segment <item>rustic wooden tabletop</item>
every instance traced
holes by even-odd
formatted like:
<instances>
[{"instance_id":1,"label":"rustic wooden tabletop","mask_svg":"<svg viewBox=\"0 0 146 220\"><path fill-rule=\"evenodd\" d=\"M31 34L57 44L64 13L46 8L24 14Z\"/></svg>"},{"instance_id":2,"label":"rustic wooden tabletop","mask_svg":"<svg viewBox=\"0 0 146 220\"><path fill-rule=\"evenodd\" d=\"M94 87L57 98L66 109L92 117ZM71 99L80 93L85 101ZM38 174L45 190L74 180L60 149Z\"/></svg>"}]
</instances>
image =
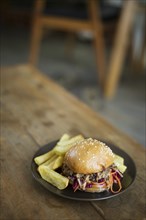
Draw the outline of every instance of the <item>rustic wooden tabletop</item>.
<instances>
[{"instance_id":1,"label":"rustic wooden tabletop","mask_svg":"<svg viewBox=\"0 0 146 220\"><path fill-rule=\"evenodd\" d=\"M103 219L110 220L145 220L144 208L145 198L145 163L145 149L133 140L110 125L103 118L51 80L39 73L39 71L27 65L21 65L2 69L1 76L1 170L1 219L6 220L12 219L49 220L91 220ZM52 141L60 138L63 133L67 133L75 135L80 133L88 137L95 137L101 139L105 139L112 142L120 148L127 152L133 159L136 163L137 173L136 179L132 186L124 193L110 199L99 201L85 202L66 199L55 195L38 184L32 176L30 167L32 158L35 152L42 146Z\"/></svg>"}]
</instances>

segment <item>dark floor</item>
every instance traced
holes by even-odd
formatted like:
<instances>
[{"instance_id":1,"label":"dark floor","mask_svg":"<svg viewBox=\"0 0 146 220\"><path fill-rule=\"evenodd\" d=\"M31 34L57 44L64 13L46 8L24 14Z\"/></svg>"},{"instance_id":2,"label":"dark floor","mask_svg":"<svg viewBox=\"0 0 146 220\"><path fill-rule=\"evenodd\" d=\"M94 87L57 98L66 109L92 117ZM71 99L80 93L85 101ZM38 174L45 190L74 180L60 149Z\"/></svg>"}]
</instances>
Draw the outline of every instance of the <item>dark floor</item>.
<instances>
[{"instance_id":1,"label":"dark floor","mask_svg":"<svg viewBox=\"0 0 146 220\"><path fill-rule=\"evenodd\" d=\"M90 42L85 42L77 39L72 56L70 57L65 53L66 43L66 34L49 33L45 35L41 48L38 66L41 71L55 80L60 84L77 96L88 105L103 116L115 126L132 137L140 143L145 146L145 96L145 73L140 73L136 75L130 72L129 68L123 68L122 76L120 82L116 95L112 101L104 101L101 97L97 81L97 77L94 53ZM24 63L28 62L30 32L20 27L16 29L8 28L2 28L1 41L1 65L5 66Z\"/></svg>"}]
</instances>

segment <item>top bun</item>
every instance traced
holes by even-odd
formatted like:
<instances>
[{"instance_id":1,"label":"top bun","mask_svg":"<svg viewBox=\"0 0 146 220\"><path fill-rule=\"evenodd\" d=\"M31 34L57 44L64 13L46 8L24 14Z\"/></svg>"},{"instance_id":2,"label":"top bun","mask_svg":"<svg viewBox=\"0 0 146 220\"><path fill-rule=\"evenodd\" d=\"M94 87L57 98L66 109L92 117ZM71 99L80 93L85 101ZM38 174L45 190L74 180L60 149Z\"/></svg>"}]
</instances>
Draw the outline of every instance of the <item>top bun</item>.
<instances>
[{"instance_id":1,"label":"top bun","mask_svg":"<svg viewBox=\"0 0 146 220\"><path fill-rule=\"evenodd\" d=\"M113 163L114 159L114 154L113 154L111 149L104 143L97 140L95 139L89 138L78 142L76 142L74 146L70 148L68 152L66 153L64 158L64 162L74 173L78 173L87 174L96 173L102 171L103 169L108 167Z\"/></svg>"}]
</instances>

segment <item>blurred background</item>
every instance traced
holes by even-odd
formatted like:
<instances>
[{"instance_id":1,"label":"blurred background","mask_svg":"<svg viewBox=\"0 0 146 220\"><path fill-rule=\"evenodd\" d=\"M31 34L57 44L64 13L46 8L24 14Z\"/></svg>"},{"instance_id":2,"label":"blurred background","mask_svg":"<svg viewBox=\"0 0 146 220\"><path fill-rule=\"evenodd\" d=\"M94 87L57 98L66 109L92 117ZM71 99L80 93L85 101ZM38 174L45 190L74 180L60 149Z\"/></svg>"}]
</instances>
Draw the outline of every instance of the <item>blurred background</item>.
<instances>
[{"instance_id":1,"label":"blurred background","mask_svg":"<svg viewBox=\"0 0 146 220\"><path fill-rule=\"evenodd\" d=\"M145 141L145 77L146 63L145 56L146 52L145 29L146 1L126 0L87 0L38 0L40 1L32 0L1 0L1 66L3 67L27 63L34 65L44 74L52 78L100 114L115 126L129 135L142 145L146 145Z\"/></svg>"}]
</instances>

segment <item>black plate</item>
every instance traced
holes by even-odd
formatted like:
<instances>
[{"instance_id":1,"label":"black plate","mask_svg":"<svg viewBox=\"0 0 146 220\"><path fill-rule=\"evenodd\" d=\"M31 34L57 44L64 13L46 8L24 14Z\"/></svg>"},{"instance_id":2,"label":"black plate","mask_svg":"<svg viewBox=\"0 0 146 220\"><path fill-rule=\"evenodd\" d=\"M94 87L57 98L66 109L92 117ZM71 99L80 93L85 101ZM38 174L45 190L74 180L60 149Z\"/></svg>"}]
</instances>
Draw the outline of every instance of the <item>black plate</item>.
<instances>
[{"instance_id":1,"label":"black plate","mask_svg":"<svg viewBox=\"0 0 146 220\"><path fill-rule=\"evenodd\" d=\"M44 180L42 179L37 170L37 166L34 161L34 159L35 157L45 153L52 149L55 145L57 142L58 141L54 141L40 148L35 154L32 160L31 166L33 177L42 185L48 190L53 193L59 196L64 197L70 199L86 201L101 200L111 198L115 196L119 195L127 190L131 185L133 183L136 176L136 168L134 162L130 156L122 150L112 144L107 143L109 144L108 145L112 150L114 153L124 158L124 162L127 167L127 169L122 180L122 189L119 193L115 194L114 194L111 192L107 192L107 191L99 193L94 193L84 192L77 190L75 193L73 190L70 184L66 189L62 190L60 190L55 187Z\"/></svg>"}]
</instances>

